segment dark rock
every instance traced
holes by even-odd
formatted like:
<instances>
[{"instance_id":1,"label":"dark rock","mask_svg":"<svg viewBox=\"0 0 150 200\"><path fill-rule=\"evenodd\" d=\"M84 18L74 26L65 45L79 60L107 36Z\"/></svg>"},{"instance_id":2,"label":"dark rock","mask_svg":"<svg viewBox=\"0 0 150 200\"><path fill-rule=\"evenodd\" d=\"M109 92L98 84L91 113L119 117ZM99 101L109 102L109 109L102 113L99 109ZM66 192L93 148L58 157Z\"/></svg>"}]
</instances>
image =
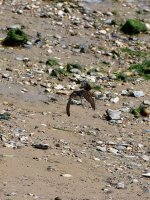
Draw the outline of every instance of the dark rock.
<instances>
[{"instance_id":1,"label":"dark rock","mask_svg":"<svg viewBox=\"0 0 150 200\"><path fill-rule=\"evenodd\" d=\"M19 29L10 29L8 32L7 37L4 39L3 44L3 45L8 46L17 46L22 45L26 43L27 43L28 39L27 35L21 30Z\"/></svg>"},{"instance_id":2,"label":"dark rock","mask_svg":"<svg viewBox=\"0 0 150 200\"><path fill-rule=\"evenodd\" d=\"M138 33L147 31L147 29L146 25L138 20L134 19L131 19L127 20L125 24L122 26L121 31L122 31L127 34L138 34Z\"/></svg>"}]
</instances>

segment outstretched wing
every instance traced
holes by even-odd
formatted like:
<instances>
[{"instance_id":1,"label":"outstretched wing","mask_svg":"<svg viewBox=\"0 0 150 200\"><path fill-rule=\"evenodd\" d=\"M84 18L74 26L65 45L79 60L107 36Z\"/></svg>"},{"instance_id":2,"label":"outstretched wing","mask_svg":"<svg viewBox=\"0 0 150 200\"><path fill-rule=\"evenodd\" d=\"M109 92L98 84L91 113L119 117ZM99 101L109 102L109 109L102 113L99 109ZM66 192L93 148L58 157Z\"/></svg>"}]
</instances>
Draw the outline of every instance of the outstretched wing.
<instances>
[{"instance_id":1,"label":"outstretched wing","mask_svg":"<svg viewBox=\"0 0 150 200\"><path fill-rule=\"evenodd\" d=\"M78 90L80 91L76 91L72 92L68 100L66 108L66 112L69 117L70 115L70 107L72 98L77 96L82 97L83 96L91 105L92 109L96 110L95 109L95 102L93 97L91 96L93 96L92 93L86 90Z\"/></svg>"},{"instance_id":2,"label":"outstretched wing","mask_svg":"<svg viewBox=\"0 0 150 200\"><path fill-rule=\"evenodd\" d=\"M66 112L69 117L70 115L70 106L72 98L75 96L75 92L72 92L68 100L66 108Z\"/></svg>"},{"instance_id":3,"label":"outstretched wing","mask_svg":"<svg viewBox=\"0 0 150 200\"><path fill-rule=\"evenodd\" d=\"M71 96L70 96L67 103L66 110L67 115L70 116L70 110L71 98L72 100Z\"/></svg>"},{"instance_id":4,"label":"outstretched wing","mask_svg":"<svg viewBox=\"0 0 150 200\"><path fill-rule=\"evenodd\" d=\"M96 110L95 109L95 103L94 98L93 98L91 93L88 91L84 90L83 92L83 96L91 105L92 109Z\"/></svg>"}]
</instances>

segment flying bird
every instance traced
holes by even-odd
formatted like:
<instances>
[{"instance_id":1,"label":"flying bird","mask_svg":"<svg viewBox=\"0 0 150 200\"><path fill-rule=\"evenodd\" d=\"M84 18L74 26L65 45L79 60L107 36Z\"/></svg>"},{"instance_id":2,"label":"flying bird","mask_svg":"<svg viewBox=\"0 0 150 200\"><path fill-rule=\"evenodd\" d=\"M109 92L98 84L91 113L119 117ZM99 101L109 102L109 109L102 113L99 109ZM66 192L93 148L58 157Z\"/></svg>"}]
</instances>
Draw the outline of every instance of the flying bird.
<instances>
[{"instance_id":1,"label":"flying bird","mask_svg":"<svg viewBox=\"0 0 150 200\"><path fill-rule=\"evenodd\" d=\"M93 96L93 94L89 91L91 90L91 86L86 82L82 82L84 83L81 83L81 87L79 88L83 88L83 89L76 91L74 91L71 93L67 103L66 110L67 115L70 116L70 110L71 100L76 97L80 97L80 98L84 97L91 105L92 109L95 110L95 102Z\"/></svg>"},{"instance_id":2,"label":"flying bird","mask_svg":"<svg viewBox=\"0 0 150 200\"><path fill-rule=\"evenodd\" d=\"M86 81L82 81L81 84L80 88L82 89L82 88L87 91L90 91L92 89L91 85L87 82Z\"/></svg>"}]
</instances>

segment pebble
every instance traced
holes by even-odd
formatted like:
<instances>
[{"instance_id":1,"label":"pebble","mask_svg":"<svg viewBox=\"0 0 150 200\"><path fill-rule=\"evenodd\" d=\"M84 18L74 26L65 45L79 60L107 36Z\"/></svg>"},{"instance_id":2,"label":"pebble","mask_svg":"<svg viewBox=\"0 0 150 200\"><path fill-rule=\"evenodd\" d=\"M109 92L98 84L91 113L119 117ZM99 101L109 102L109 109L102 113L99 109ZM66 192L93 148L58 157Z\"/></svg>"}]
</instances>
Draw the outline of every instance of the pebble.
<instances>
[{"instance_id":1,"label":"pebble","mask_svg":"<svg viewBox=\"0 0 150 200\"><path fill-rule=\"evenodd\" d=\"M133 178L132 183L138 183L139 182L138 179L134 179Z\"/></svg>"},{"instance_id":2,"label":"pebble","mask_svg":"<svg viewBox=\"0 0 150 200\"><path fill-rule=\"evenodd\" d=\"M115 154L118 154L118 150L114 148L110 148L112 147L108 148L108 152Z\"/></svg>"},{"instance_id":3,"label":"pebble","mask_svg":"<svg viewBox=\"0 0 150 200\"><path fill-rule=\"evenodd\" d=\"M145 95L143 91L133 91L132 93L134 97L138 97L136 98L143 97Z\"/></svg>"},{"instance_id":4,"label":"pebble","mask_svg":"<svg viewBox=\"0 0 150 200\"><path fill-rule=\"evenodd\" d=\"M63 85L59 84L58 85L54 87L54 89L59 90L64 90L65 89Z\"/></svg>"},{"instance_id":5,"label":"pebble","mask_svg":"<svg viewBox=\"0 0 150 200\"><path fill-rule=\"evenodd\" d=\"M117 183L117 184L116 188L119 189L124 189L125 187L125 186L124 182L121 182Z\"/></svg>"},{"instance_id":6,"label":"pebble","mask_svg":"<svg viewBox=\"0 0 150 200\"><path fill-rule=\"evenodd\" d=\"M121 111L119 110L114 110L108 109L106 112L111 120L120 120L121 118Z\"/></svg>"},{"instance_id":7,"label":"pebble","mask_svg":"<svg viewBox=\"0 0 150 200\"><path fill-rule=\"evenodd\" d=\"M106 146L102 147L101 146L97 146L96 149L96 150L104 152L108 151L107 150Z\"/></svg>"},{"instance_id":8,"label":"pebble","mask_svg":"<svg viewBox=\"0 0 150 200\"><path fill-rule=\"evenodd\" d=\"M10 74L9 76L9 73L3 73L2 76L2 78L9 78Z\"/></svg>"},{"instance_id":9,"label":"pebble","mask_svg":"<svg viewBox=\"0 0 150 200\"><path fill-rule=\"evenodd\" d=\"M144 155L143 154L142 159L145 161L150 161L150 156Z\"/></svg>"},{"instance_id":10,"label":"pebble","mask_svg":"<svg viewBox=\"0 0 150 200\"><path fill-rule=\"evenodd\" d=\"M70 178L74 177L70 174L64 174L60 175L66 178Z\"/></svg>"},{"instance_id":11,"label":"pebble","mask_svg":"<svg viewBox=\"0 0 150 200\"><path fill-rule=\"evenodd\" d=\"M142 176L147 177L149 177L150 179L150 172L142 174Z\"/></svg>"},{"instance_id":12,"label":"pebble","mask_svg":"<svg viewBox=\"0 0 150 200\"><path fill-rule=\"evenodd\" d=\"M107 31L105 30L100 30L99 33L105 35L107 34Z\"/></svg>"},{"instance_id":13,"label":"pebble","mask_svg":"<svg viewBox=\"0 0 150 200\"><path fill-rule=\"evenodd\" d=\"M61 200L63 199L59 197L55 197L55 199L53 200Z\"/></svg>"},{"instance_id":14,"label":"pebble","mask_svg":"<svg viewBox=\"0 0 150 200\"><path fill-rule=\"evenodd\" d=\"M40 144L32 144L33 147L39 149L46 150L50 147L49 146L48 144L38 143Z\"/></svg>"},{"instance_id":15,"label":"pebble","mask_svg":"<svg viewBox=\"0 0 150 200\"><path fill-rule=\"evenodd\" d=\"M114 97L116 98L112 98L109 100L113 103L118 103L119 101L119 97Z\"/></svg>"},{"instance_id":16,"label":"pebble","mask_svg":"<svg viewBox=\"0 0 150 200\"><path fill-rule=\"evenodd\" d=\"M150 105L150 100L144 100L143 103L145 105Z\"/></svg>"}]
</instances>

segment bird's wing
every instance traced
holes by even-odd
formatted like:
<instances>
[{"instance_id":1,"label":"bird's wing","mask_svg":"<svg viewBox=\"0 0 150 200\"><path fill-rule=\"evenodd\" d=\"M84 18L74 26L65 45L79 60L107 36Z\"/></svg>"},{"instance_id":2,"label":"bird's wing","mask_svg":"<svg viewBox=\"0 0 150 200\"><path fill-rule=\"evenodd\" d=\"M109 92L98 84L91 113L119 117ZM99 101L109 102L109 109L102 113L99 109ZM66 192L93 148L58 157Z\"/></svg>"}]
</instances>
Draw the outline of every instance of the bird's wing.
<instances>
[{"instance_id":1,"label":"bird's wing","mask_svg":"<svg viewBox=\"0 0 150 200\"><path fill-rule=\"evenodd\" d=\"M83 90L83 96L91 105L92 109L96 110L95 109L95 103L94 98L93 98L91 93L90 92L85 90L84 92Z\"/></svg>"},{"instance_id":2,"label":"bird's wing","mask_svg":"<svg viewBox=\"0 0 150 200\"><path fill-rule=\"evenodd\" d=\"M70 110L71 98L69 97L66 108L66 112L69 117L70 115Z\"/></svg>"},{"instance_id":3,"label":"bird's wing","mask_svg":"<svg viewBox=\"0 0 150 200\"><path fill-rule=\"evenodd\" d=\"M76 93L72 92L68 100L66 108L66 112L69 117L70 115L70 106L72 98L76 95L74 94Z\"/></svg>"}]
</instances>

